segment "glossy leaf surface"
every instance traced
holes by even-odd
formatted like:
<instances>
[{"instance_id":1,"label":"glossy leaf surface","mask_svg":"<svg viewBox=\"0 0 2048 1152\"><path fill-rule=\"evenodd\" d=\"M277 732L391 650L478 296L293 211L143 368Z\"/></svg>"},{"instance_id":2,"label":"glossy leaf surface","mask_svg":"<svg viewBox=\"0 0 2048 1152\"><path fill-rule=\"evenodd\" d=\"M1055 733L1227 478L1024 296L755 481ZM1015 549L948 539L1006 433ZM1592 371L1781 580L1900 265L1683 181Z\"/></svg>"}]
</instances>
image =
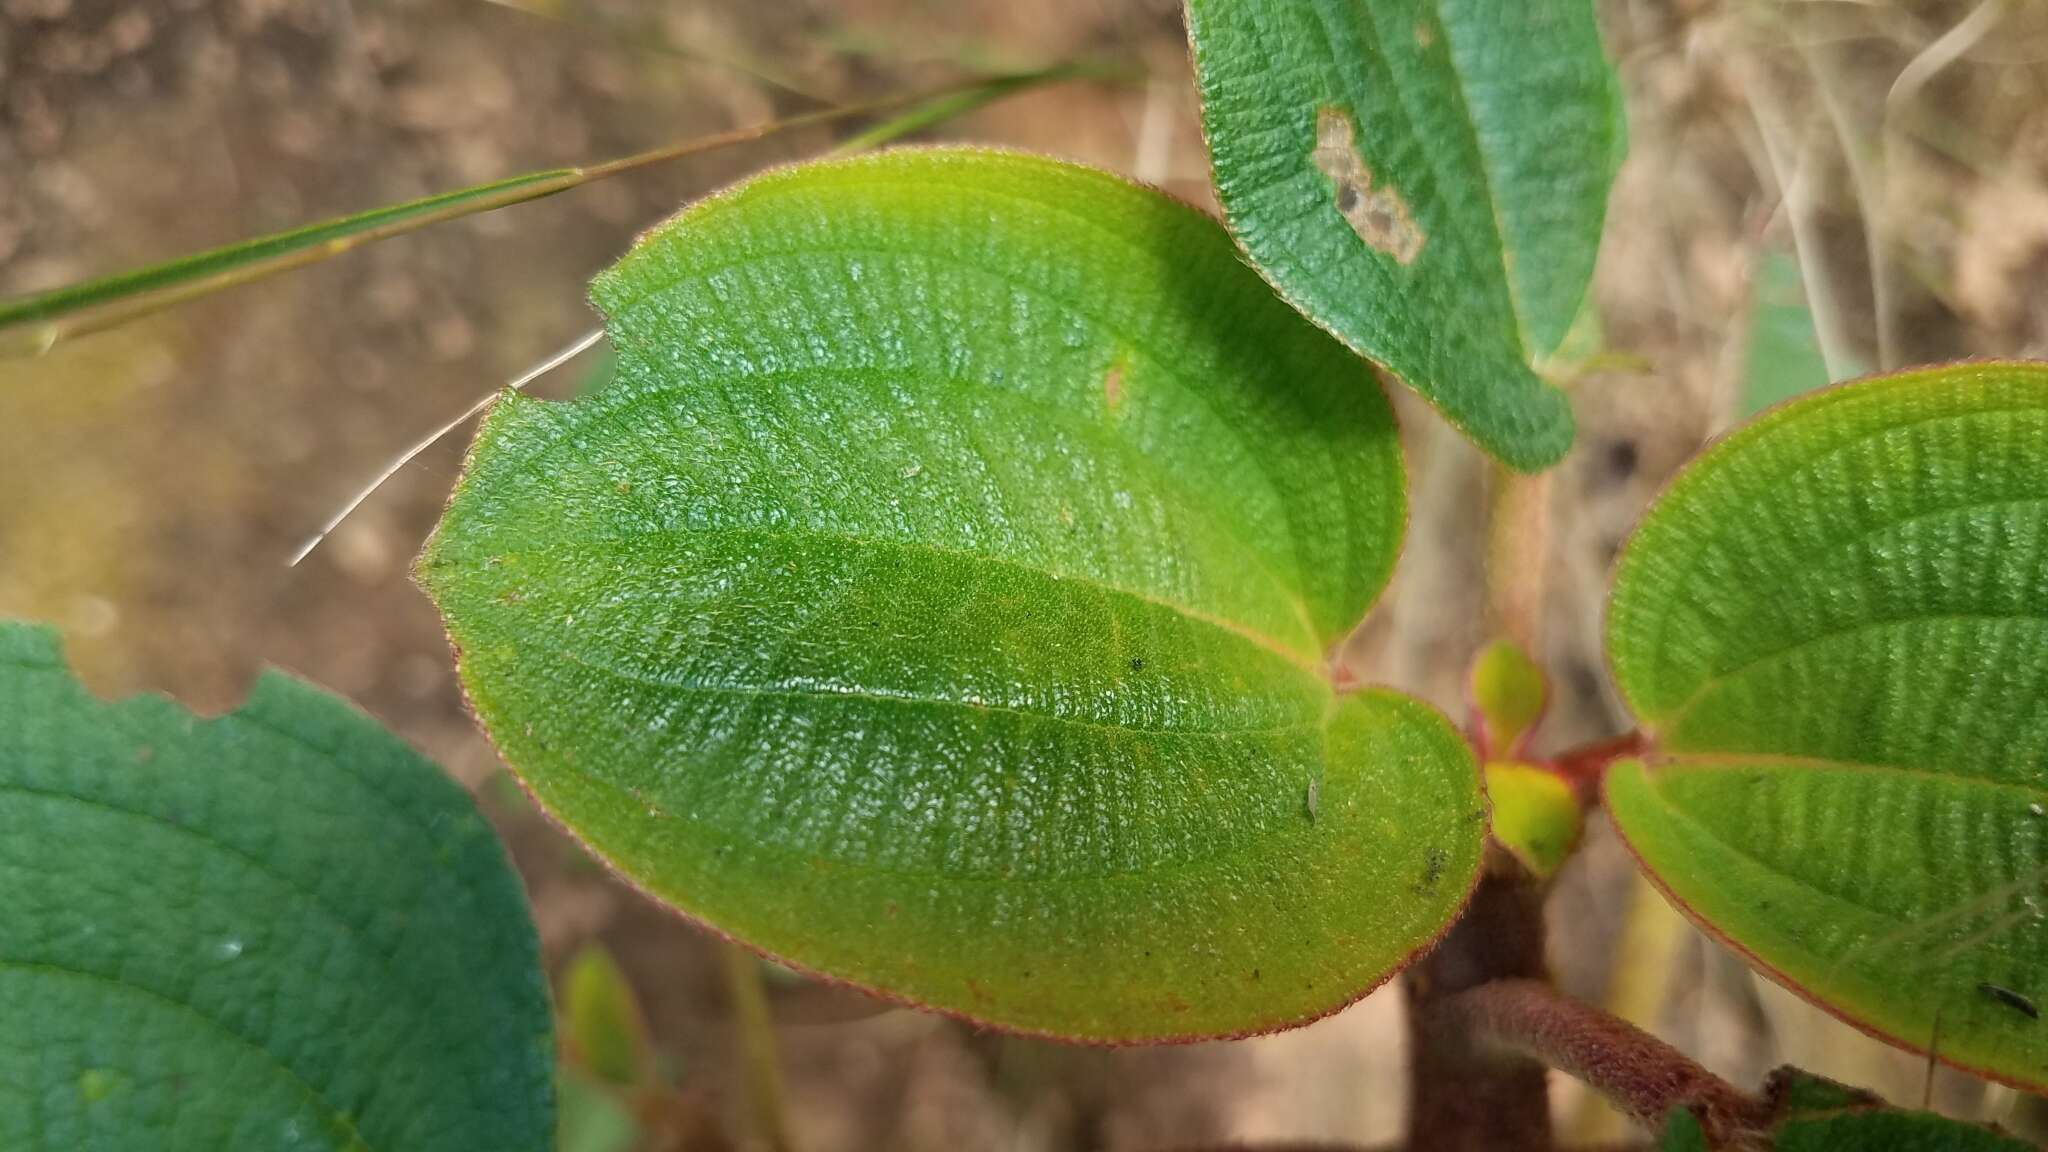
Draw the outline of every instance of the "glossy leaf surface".
<instances>
[{"instance_id":1,"label":"glossy leaf surface","mask_svg":"<svg viewBox=\"0 0 2048 1152\"><path fill-rule=\"evenodd\" d=\"M160 697L100 703L64 669L52 633L0 623L0 1022L0 1148L24 1152L149 1149L177 1152L400 1149L547 1150L553 1141L551 1032L536 940L519 885L492 831L460 788L362 714L312 687L275 673L262 677L245 707L221 719L197 719Z\"/></svg>"},{"instance_id":2,"label":"glossy leaf surface","mask_svg":"<svg viewBox=\"0 0 2048 1152\"><path fill-rule=\"evenodd\" d=\"M2035 1005L2048 996L2048 614L2048 366L1989 363L1920 371L1836 388L1793 401L1707 451L1657 502L1623 555L1610 608L1608 644L1616 680L1657 749L1650 762L1618 765L1607 778L1607 804L1649 871L1695 916L1792 986L1864 1028L1923 1050L1936 1038L1940 1058L2022 1084L2048 1083L2048 1036Z\"/></svg>"},{"instance_id":3,"label":"glossy leaf surface","mask_svg":"<svg viewBox=\"0 0 2048 1152\"><path fill-rule=\"evenodd\" d=\"M1232 231L1248 256L1285 298L1349 346L1401 376L1487 451L1522 471L1555 463L1571 444L1573 424L1567 399L1528 367L1557 348L1577 313L1595 262L1609 184L1623 145L1617 85L1604 57L1589 0L1535 0L1511 5L1475 0L1188 0L1188 23L1217 191Z\"/></svg>"},{"instance_id":4,"label":"glossy leaf surface","mask_svg":"<svg viewBox=\"0 0 2048 1152\"><path fill-rule=\"evenodd\" d=\"M782 170L692 208L653 233L595 284L618 358L612 383L570 405L509 396L492 411L419 575L447 618L477 714L543 804L653 894L767 952L831 976L1001 1026L1104 1041L1224 1034L1284 1026L1334 1010L1383 979L1446 924L1476 876L1484 813L1471 754L1441 715L1391 693L1333 696L1323 660L1384 585L1404 521L1399 456L1388 406L1365 366L1276 300L1204 215L1100 172L1013 154L934 150Z\"/></svg>"}]
</instances>

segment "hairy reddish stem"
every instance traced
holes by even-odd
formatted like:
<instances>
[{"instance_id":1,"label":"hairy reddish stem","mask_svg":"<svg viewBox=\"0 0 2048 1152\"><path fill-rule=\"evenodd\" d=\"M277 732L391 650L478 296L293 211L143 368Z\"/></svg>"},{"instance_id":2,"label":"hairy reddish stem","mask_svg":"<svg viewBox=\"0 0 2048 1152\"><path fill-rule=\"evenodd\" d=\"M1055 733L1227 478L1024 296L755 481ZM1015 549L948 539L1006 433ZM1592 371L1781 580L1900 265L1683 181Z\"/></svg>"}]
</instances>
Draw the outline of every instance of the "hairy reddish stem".
<instances>
[{"instance_id":1,"label":"hairy reddish stem","mask_svg":"<svg viewBox=\"0 0 2048 1152\"><path fill-rule=\"evenodd\" d=\"M1547 1152L1554 1147L1543 1066L1528 1056L1489 1045L1460 1023L1460 997L1499 980L1536 981L1545 976L1542 886L1496 850L1490 850L1487 867L1467 909L1437 947L1410 968L1404 978L1408 1007L1411 1073L1408 1142L1409 1152L1500 1152L1507 1149Z\"/></svg>"},{"instance_id":2,"label":"hairy reddish stem","mask_svg":"<svg viewBox=\"0 0 2048 1152\"><path fill-rule=\"evenodd\" d=\"M1631 730L1618 736L1578 746L1561 753L1548 761L1548 766L1572 785L1588 803L1598 795L1600 782L1608 767L1617 760L1641 755L1649 749L1650 741L1638 730Z\"/></svg>"},{"instance_id":3,"label":"hairy reddish stem","mask_svg":"<svg viewBox=\"0 0 2048 1152\"><path fill-rule=\"evenodd\" d=\"M1674 1108L1688 1108L1698 1117L1712 1147L1733 1146L1768 1127L1770 1110L1764 1101L1741 1092L1672 1047L1627 1022L1562 994L1547 984L1532 980L1506 980L1475 987L1438 1005L1438 1022L1472 1038L1533 1057L1588 1084L1630 1117L1654 1130Z\"/></svg>"}]
</instances>

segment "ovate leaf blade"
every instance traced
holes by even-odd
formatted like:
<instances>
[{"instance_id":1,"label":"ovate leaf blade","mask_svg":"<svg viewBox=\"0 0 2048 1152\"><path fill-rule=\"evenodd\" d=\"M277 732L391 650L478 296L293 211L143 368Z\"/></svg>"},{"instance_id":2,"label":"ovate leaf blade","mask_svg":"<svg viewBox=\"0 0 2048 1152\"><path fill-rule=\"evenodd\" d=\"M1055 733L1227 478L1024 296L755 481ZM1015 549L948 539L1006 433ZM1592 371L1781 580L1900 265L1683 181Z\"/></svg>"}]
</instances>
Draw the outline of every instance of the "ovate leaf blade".
<instances>
[{"instance_id":1,"label":"ovate leaf blade","mask_svg":"<svg viewBox=\"0 0 2048 1152\"><path fill-rule=\"evenodd\" d=\"M0 623L0 1020L0 1147L31 1152L140 1148L185 1152L291 1149L549 1149L553 1135L551 1027L532 921L500 845L465 793L407 747L339 700L280 674L266 674L240 711L202 720L157 697L100 703L64 669L51 632Z\"/></svg>"},{"instance_id":2,"label":"ovate leaf blade","mask_svg":"<svg viewBox=\"0 0 2048 1152\"><path fill-rule=\"evenodd\" d=\"M1443 928L1475 879L1485 819L1472 757L1441 716L1397 695L1334 695L1323 660L1384 585L1406 515L1391 412L1367 368L1272 297L1211 220L1166 198L1088 169L999 152L902 152L772 173L694 207L647 237L595 286L618 359L613 382L571 405L508 396L492 411L419 575L447 619L477 715L545 806L654 895L766 952L835 978L1008 1028L1107 1042L1230 1034L1301 1023L1362 995Z\"/></svg>"},{"instance_id":3,"label":"ovate leaf blade","mask_svg":"<svg viewBox=\"0 0 2048 1152\"><path fill-rule=\"evenodd\" d=\"M2048 1037L2034 1004L2048 995L2048 659L2048 366L1989 362L1917 371L1819 392L1784 405L1707 452L1659 499L1622 556L1610 609L1607 642L1617 682L1657 749L1650 760L1618 766L1607 779L1607 801L1622 832L1657 880L1696 917L1792 987L1862 1027L1988 1075L2034 1086L2048 1081Z\"/></svg>"},{"instance_id":4,"label":"ovate leaf blade","mask_svg":"<svg viewBox=\"0 0 2048 1152\"><path fill-rule=\"evenodd\" d=\"M1285 298L1356 351L1399 375L1491 454L1526 472L1554 464L1571 444L1573 424L1567 399L1528 367L1555 350L1577 314L1593 269L1609 185L1623 145L1617 86L1586 0L1550 0L1506 5L1475 0L1188 0L1188 24L1216 186L1230 229L1251 260Z\"/></svg>"}]
</instances>

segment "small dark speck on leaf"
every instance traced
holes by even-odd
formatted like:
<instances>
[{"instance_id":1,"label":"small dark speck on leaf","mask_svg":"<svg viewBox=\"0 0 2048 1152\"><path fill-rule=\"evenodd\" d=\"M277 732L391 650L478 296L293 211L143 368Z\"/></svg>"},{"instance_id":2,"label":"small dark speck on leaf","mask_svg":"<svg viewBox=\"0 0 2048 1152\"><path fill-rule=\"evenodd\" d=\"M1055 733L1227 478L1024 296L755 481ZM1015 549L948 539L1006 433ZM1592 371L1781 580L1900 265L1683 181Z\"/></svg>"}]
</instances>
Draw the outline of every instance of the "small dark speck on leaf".
<instances>
[{"instance_id":1,"label":"small dark speck on leaf","mask_svg":"<svg viewBox=\"0 0 2048 1152\"><path fill-rule=\"evenodd\" d=\"M2040 1018L2039 1008L2030 998L2009 988L1987 982L1980 982L1977 990L1983 995L2020 1013L2031 1019L2036 1020Z\"/></svg>"},{"instance_id":2,"label":"small dark speck on leaf","mask_svg":"<svg viewBox=\"0 0 2048 1152\"><path fill-rule=\"evenodd\" d=\"M1441 879L1449 855L1443 848L1431 848L1426 856L1424 873L1420 881L1415 885L1414 890L1419 893L1433 891Z\"/></svg>"},{"instance_id":3,"label":"small dark speck on leaf","mask_svg":"<svg viewBox=\"0 0 2048 1152\"><path fill-rule=\"evenodd\" d=\"M1146 665L1144 658L1140 656L1135 656L1130 659L1129 663L1130 671L1137 672L1143 671Z\"/></svg>"}]
</instances>

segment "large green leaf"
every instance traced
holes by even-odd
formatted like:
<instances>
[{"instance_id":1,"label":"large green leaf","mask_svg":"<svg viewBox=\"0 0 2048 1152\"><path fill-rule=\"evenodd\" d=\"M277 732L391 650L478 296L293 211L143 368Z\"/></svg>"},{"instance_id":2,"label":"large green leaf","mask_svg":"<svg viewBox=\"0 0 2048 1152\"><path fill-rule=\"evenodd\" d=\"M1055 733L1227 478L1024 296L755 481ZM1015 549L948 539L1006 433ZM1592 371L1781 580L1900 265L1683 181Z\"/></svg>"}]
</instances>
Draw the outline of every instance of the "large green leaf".
<instances>
[{"instance_id":1,"label":"large green leaf","mask_svg":"<svg viewBox=\"0 0 2048 1152\"><path fill-rule=\"evenodd\" d=\"M768 175L691 209L647 237L595 285L618 358L613 382L571 404L506 396L490 414L419 576L446 616L476 713L545 807L656 896L765 951L831 976L997 1025L1106 1042L1223 1034L1284 1026L1329 1012L1376 984L1446 925L1475 879L1484 826L1475 764L1450 725L1430 708L1385 692L1334 696L1323 658L1384 586L1405 518L1399 454L1389 408L1367 367L1274 299L1206 216L1105 174L1032 157L935 150L808 166Z\"/></svg>"},{"instance_id":2,"label":"large green leaf","mask_svg":"<svg viewBox=\"0 0 2048 1152\"><path fill-rule=\"evenodd\" d=\"M1693 915L1790 985L1864 1028L2004 1080L2048 1084L2048 1030L2034 1005L2048 995L2048 463L2048 366L1989 362L1913 372L1816 393L1783 406L1710 450L1673 485L1643 522L1620 562L1607 630L1614 676L1656 748L1650 760L1618 766L1606 781L1609 808L1644 864Z\"/></svg>"},{"instance_id":3,"label":"large green leaf","mask_svg":"<svg viewBox=\"0 0 2048 1152\"><path fill-rule=\"evenodd\" d=\"M1532 471L1558 461L1570 445L1573 426L1568 401L1528 366L1555 349L1576 316L1594 265L1611 177L1623 146L1616 82L1603 55L1589 0L1188 0L1188 24L1217 191L1233 234L1256 266L1289 301L1356 351L1400 375L1485 449L1513 467Z\"/></svg>"},{"instance_id":4,"label":"large green leaf","mask_svg":"<svg viewBox=\"0 0 2048 1152\"><path fill-rule=\"evenodd\" d=\"M54 636L43 630L0 623L0 1147L11 1152L309 1150L547 1150L553 1138L551 1025L533 930L519 886L491 829L458 787L371 721L334 698L279 674L265 674L241 711L201 721L160 697L100 703L63 669Z\"/></svg>"}]
</instances>

